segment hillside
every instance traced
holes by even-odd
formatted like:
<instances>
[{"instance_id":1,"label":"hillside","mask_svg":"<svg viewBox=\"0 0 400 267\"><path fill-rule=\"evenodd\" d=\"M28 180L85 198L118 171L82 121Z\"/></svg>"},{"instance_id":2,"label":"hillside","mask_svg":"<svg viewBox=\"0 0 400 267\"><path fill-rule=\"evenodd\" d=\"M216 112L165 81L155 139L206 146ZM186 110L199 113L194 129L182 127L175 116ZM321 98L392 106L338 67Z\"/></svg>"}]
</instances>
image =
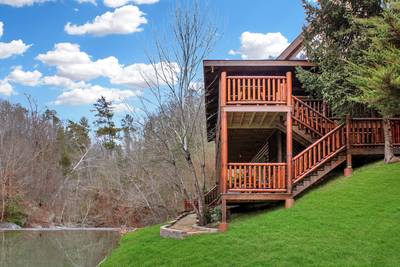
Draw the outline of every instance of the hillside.
<instances>
[{"instance_id":1,"label":"hillside","mask_svg":"<svg viewBox=\"0 0 400 267\"><path fill-rule=\"evenodd\" d=\"M283 209L239 217L231 222L229 231L225 233L191 237L183 241L164 239L159 236L159 226L148 227L127 235L122 240L120 245L102 266L263 266L267 265L290 266L296 265L333 266L399 266L400 262L400 177L400 164L385 165L379 162L355 170L354 175L350 178L339 177L326 185L307 194L296 202L294 207L287 210Z\"/></svg>"}]
</instances>

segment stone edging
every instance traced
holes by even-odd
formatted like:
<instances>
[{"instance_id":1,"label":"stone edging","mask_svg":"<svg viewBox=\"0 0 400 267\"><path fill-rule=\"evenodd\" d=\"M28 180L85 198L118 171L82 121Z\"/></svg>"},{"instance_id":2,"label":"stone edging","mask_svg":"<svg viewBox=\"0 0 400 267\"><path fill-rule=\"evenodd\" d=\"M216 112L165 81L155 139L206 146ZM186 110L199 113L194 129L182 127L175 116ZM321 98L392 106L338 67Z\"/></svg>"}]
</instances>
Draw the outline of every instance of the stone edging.
<instances>
[{"instance_id":1,"label":"stone edging","mask_svg":"<svg viewBox=\"0 0 400 267\"><path fill-rule=\"evenodd\" d=\"M191 235L210 233L216 233L220 231L218 229L199 226L196 224L192 225L193 228L199 230L197 231L190 232L176 229L169 228L172 226L178 221L184 217L190 214L190 212L179 215L175 220L174 220L167 224L160 227L160 236L162 237L178 239L183 239Z\"/></svg>"}]
</instances>

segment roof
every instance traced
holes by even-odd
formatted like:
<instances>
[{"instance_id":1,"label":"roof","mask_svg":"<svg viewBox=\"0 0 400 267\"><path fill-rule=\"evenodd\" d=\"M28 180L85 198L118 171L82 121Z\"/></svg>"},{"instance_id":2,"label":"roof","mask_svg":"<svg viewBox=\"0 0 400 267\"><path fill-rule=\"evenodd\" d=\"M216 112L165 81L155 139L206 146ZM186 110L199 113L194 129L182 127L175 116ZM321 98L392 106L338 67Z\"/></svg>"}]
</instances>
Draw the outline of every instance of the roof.
<instances>
[{"instance_id":1,"label":"roof","mask_svg":"<svg viewBox=\"0 0 400 267\"><path fill-rule=\"evenodd\" d=\"M290 60L296 56L304 47L303 43L304 39L302 35L303 34L299 34L295 39L277 58L277 60Z\"/></svg>"}]
</instances>

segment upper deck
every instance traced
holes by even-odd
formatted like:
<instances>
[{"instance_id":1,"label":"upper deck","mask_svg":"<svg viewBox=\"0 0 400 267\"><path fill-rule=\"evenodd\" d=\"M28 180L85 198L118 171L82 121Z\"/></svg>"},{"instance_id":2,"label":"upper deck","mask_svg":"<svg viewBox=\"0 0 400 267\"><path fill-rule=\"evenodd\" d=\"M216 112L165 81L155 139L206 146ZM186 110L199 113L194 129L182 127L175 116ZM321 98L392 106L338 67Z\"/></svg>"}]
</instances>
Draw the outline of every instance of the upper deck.
<instances>
[{"instance_id":1,"label":"upper deck","mask_svg":"<svg viewBox=\"0 0 400 267\"><path fill-rule=\"evenodd\" d=\"M288 91L288 85L287 73L290 72L294 73L296 67L310 68L316 65L305 60L204 60L205 103L206 107L207 125L207 129L209 142L215 138L215 128L217 121L219 109L221 105L234 107L235 106L270 106L281 107L288 106L292 93ZM293 89L295 94L302 90L300 84L294 76L293 83ZM225 91L220 89L225 87Z\"/></svg>"}]
</instances>

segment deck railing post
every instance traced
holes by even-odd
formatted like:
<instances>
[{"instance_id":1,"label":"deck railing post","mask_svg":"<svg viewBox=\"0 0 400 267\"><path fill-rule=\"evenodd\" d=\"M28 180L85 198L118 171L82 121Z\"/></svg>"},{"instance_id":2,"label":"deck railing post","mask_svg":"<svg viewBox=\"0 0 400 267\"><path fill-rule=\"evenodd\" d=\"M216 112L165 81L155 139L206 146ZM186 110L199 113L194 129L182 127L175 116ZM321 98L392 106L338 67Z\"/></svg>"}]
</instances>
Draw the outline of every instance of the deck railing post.
<instances>
[{"instance_id":1,"label":"deck railing post","mask_svg":"<svg viewBox=\"0 0 400 267\"><path fill-rule=\"evenodd\" d=\"M292 72L287 72L286 74L287 94L287 104L288 106L292 106Z\"/></svg>"},{"instance_id":2,"label":"deck railing post","mask_svg":"<svg viewBox=\"0 0 400 267\"><path fill-rule=\"evenodd\" d=\"M346 163L347 165L344 171L344 175L347 177L352 175L352 163L351 144L351 139L350 135L351 127L351 118L349 114L347 114L346 117Z\"/></svg>"}]
</instances>

